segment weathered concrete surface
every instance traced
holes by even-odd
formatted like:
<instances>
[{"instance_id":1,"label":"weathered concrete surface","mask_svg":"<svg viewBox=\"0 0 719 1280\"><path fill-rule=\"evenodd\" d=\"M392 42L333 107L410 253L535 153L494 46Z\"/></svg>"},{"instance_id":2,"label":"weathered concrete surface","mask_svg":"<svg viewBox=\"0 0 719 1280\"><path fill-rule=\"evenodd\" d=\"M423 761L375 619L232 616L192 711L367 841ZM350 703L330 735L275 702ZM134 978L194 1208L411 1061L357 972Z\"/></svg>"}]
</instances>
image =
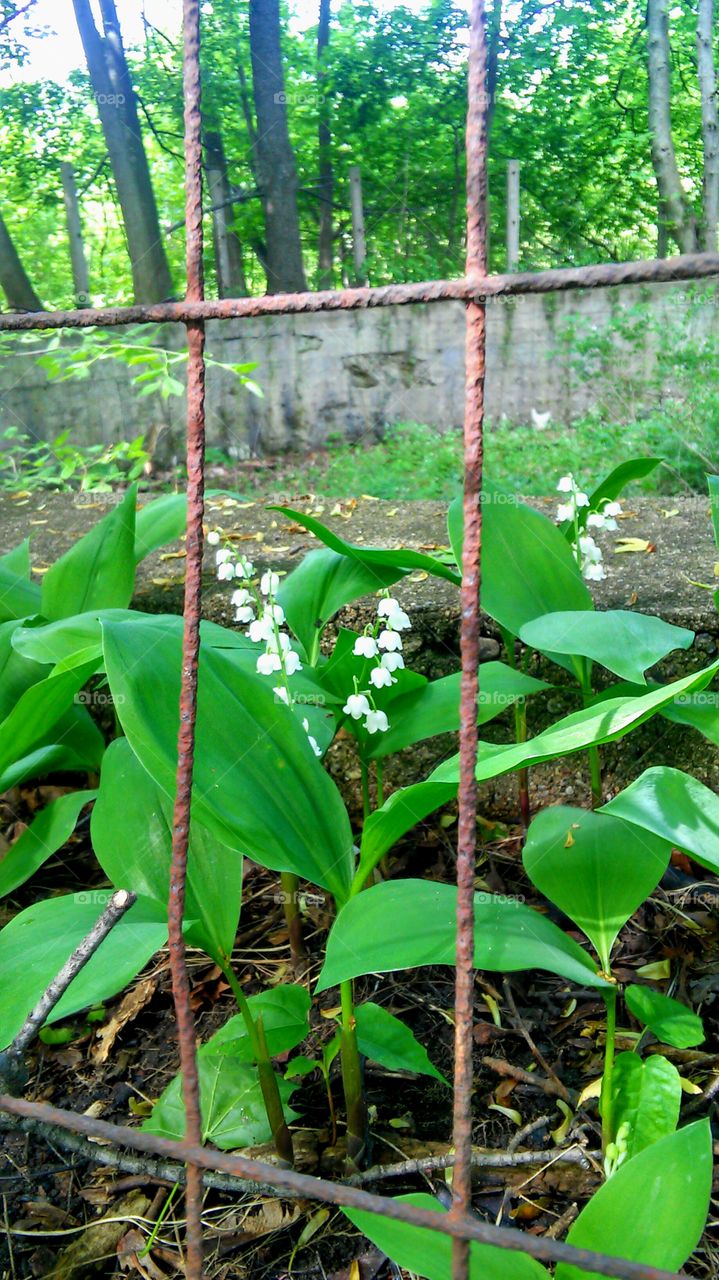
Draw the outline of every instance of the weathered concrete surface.
<instances>
[{"instance_id":1,"label":"weathered concrete surface","mask_svg":"<svg viewBox=\"0 0 719 1280\"><path fill-rule=\"evenodd\" d=\"M665 679L705 665L716 653L719 645L719 619L711 594L694 583L714 584L717 557L706 498L630 501L617 533L601 535L610 576L594 590L600 608L632 608L693 629L698 635L691 652L672 655L661 667ZM65 495L38 495L16 499L0 495L0 554L31 534L33 570L38 575L103 515L115 498ZM406 546L431 553L447 544L444 505L428 502L394 504L365 500L325 507L298 500L297 508L316 515L347 540L361 545ZM414 627L404 643L408 663L434 679L458 667L458 592L452 584L414 573L393 588L412 618ZM620 743L604 749L606 788L614 792L649 765L663 763L686 768L710 785L719 786L716 750L692 731L655 719ZM318 542L302 528L260 504L236 504L214 499L209 505L207 528L220 528L258 567L290 572ZM153 553L139 568L134 606L148 612L178 613L182 607L182 542ZM589 796L584 761L576 758L533 770L532 791L536 807L556 799L582 804ZM457 749L451 734L405 751L387 767L389 789L424 777L440 759ZM576 696L556 666L536 664L536 672L559 684L549 695L529 701L529 729L533 734L550 721L577 708ZM215 581L212 548L207 548L204 616L224 625L232 625L231 589ZM349 744L340 741L331 749L329 767L355 807L360 775ZM482 803L494 817L511 818L515 814L514 782L504 777L482 787ZM343 611L341 622L358 629L374 614L377 601L372 596ZM614 555L613 547L620 536L645 539L655 551ZM485 618L483 655L487 660L500 654L495 627ZM510 729L503 719L483 728L484 738L507 741Z\"/></svg>"},{"instance_id":2,"label":"weathered concrete surface","mask_svg":"<svg viewBox=\"0 0 719 1280\"><path fill-rule=\"evenodd\" d=\"M332 436L352 440L376 438L388 423L418 421L442 430L461 427L464 395L464 309L461 303L447 302L363 311L253 318L208 324L208 350L219 361L258 364L254 376L265 392L262 400L246 393L230 373L210 368L208 379L208 441L234 455L320 447ZM532 411L551 412L555 421L568 422L603 398L606 387L590 385L577 373L560 338L570 319L601 329L616 311L646 298L669 332L717 331L717 283L709 279L698 284L700 303L690 285L662 284L492 300L488 303L487 410L491 420L505 415L512 421L529 422ZM70 428L77 443L130 439L163 422L170 429L163 437L164 453L172 453L184 431L184 399L136 398L129 381L138 371L108 361L94 365L90 379L49 384L43 370L35 367L31 347L23 346L20 354L4 359L0 372L0 408L3 422L47 440ZM621 352L622 366L638 373L652 365L649 345L643 350ZM182 326L164 326L161 342L176 348L183 342Z\"/></svg>"}]
</instances>

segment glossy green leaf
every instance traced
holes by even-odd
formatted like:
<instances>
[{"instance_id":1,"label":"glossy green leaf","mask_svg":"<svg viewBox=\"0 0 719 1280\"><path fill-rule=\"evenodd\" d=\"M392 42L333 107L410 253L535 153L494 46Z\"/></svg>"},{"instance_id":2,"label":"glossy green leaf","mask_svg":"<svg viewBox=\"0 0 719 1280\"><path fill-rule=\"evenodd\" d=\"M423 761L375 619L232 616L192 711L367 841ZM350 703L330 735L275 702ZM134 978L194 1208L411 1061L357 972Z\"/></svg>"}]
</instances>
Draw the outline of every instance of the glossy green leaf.
<instances>
[{"instance_id":1,"label":"glossy green leaf","mask_svg":"<svg viewBox=\"0 0 719 1280\"><path fill-rule=\"evenodd\" d=\"M426 881L384 881L355 896L341 909L328 938L325 962L317 985L320 991L366 973L387 972L430 965L455 963L456 920L456 887ZM475 967L508 972L539 967L581 984L603 989L607 987L588 954L546 917L513 899L486 894L475 894Z\"/></svg>"},{"instance_id":2,"label":"glossy green leaf","mask_svg":"<svg viewBox=\"0 0 719 1280\"><path fill-rule=\"evenodd\" d=\"M162 911L167 908L172 847L173 801L141 766L125 737L112 743L104 755L98 798L91 819L92 844L101 867L115 887L123 887L156 901ZM224 845L196 820L191 823L186 896L186 917L193 922L187 933L188 941L206 951L221 966L226 966L230 959L239 921L242 891L242 854Z\"/></svg>"},{"instance_id":3,"label":"glossy green leaf","mask_svg":"<svg viewBox=\"0 0 719 1280\"><path fill-rule=\"evenodd\" d=\"M611 1256L671 1271L681 1268L699 1242L706 1221L712 1178L712 1148L709 1121L703 1120L686 1127L654 1143L625 1164L597 1191L582 1211L568 1233L567 1244L604 1253L611 1249ZM557 1267L555 1280L600 1280L599 1274L562 1263Z\"/></svg>"},{"instance_id":4,"label":"glossy green leaf","mask_svg":"<svg viewBox=\"0 0 719 1280\"><path fill-rule=\"evenodd\" d=\"M0 559L0 622L23 618L39 612L41 603L41 590L30 578L29 538L22 543Z\"/></svg>"},{"instance_id":5,"label":"glossy green leaf","mask_svg":"<svg viewBox=\"0 0 719 1280\"><path fill-rule=\"evenodd\" d=\"M126 608L133 594L135 572L134 553L137 486L131 485L122 501L66 552L43 577L41 597L41 613L50 621L97 609Z\"/></svg>"},{"instance_id":6,"label":"glossy green leaf","mask_svg":"<svg viewBox=\"0 0 719 1280\"><path fill-rule=\"evenodd\" d=\"M678 1123L682 1093L680 1076L676 1068L664 1057L653 1055L643 1061L634 1052L619 1053L614 1061L612 1075L612 1137L627 1161L655 1142L673 1133Z\"/></svg>"},{"instance_id":7,"label":"glossy green leaf","mask_svg":"<svg viewBox=\"0 0 719 1280\"><path fill-rule=\"evenodd\" d=\"M199 1055L198 1063L203 1142L211 1142L221 1150L260 1145L272 1138L256 1068L231 1056ZM142 1131L175 1140L182 1140L185 1134L185 1113L181 1089L181 1078L178 1074L167 1087L154 1107L152 1114L142 1125ZM287 1120L291 1121L297 1115L286 1104L297 1086L278 1077L278 1087Z\"/></svg>"},{"instance_id":8,"label":"glossy green leaf","mask_svg":"<svg viewBox=\"0 0 719 1280\"><path fill-rule=\"evenodd\" d=\"M689 854L695 861L713 871L719 872L719 798L715 792L696 779L680 770L664 766L649 769L603 807L602 812L614 815L668 840Z\"/></svg>"},{"instance_id":9,"label":"glossy green leaf","mask_svg":"<svg viewBox=\"0 0 719 1280\"><path fill-rule=\"evenodd\" d=\"M452 1240L450 1236L378 1215L352 1209L342 1209L345 1216L379 1249L404 1271L429 1280L452 1280ZM548 1278L548 1273L539 1262L520 1252L511 1252L491 1246L470 1242L469 1280L539 1280ZM395 1197L397 1203L439 1213L446 1212L434 1197L424 1192Z\"/></svg>"},{"instance_id":10,"label":"glossy green leaf","mask_svg":"<svg viewBox=\"0 0 719 1280\"><path fill-rule=\"evenodd\" d=\"M640 684L645 683L644 672L677 648L688 649L694 641L694 632L665 622L659 618L625 610L612 610L597 612L584 610L570 611L563 610L539 617L524 625L519 634L523 642L533 649L575 657L584 657L600 664L624 679Z\"/></svg>"},{"instance_id":11,"label":"glossy green leaf","mask_svg":"<svg viewBox=\"0 0 719 1280\"><path fill-rule=\"evenodd\" d=\"M709 690L698 694L689 694L674 700L663 709L662 714L668 721L688 726L695 729L716 746L719 746L719 692L715 690Z\"/></svg>"},{"instance_id":12,"label":"glossy green leaf","mask_svg":"<svg viewBox=\"0 0 719 1280\"><path fill-rule=\"evenodd\" d=\"M620 930L658 884L668 865L671 851L670 843L621 819L571 806L552 806L539 813L529 827L523 853L524 868L534 885L587 935L598 953L604 970L609 971L611 950Z\"/></svg>"},{"instance_id":13,"label":"glossy green leaf","mask_svg":"<svg viewBox=\"0 0 719 1280\"><path fill-rule=\"evenodd\" d=\"M369 595L396 582L404 573L393 565L371 564L331 549L326 548L310 552L305 556L300 565L282 582L277 598L284 611L289 625L308 655L313 655L317 637L328 620L345 605L363 596Z\"/></svg>"},{"instance_id":14,"label":"glossy green leaf","mask_svg":"<svg viewBox=\"0 0 719 1280\"><path fill-rule=\"evenodd\" d=\"M662 462L663 458L647 456L642 458L630 459L620 464L605 477L590 494L589 510L597 510L601 502L616 500L629 483L644 478L657 468Z\"/></svg>"},{"instance_id":15,"label":"glossy green leaf","mask_svg":"<svg viewBox=\"0 0 719 1280\"><path fill-rule=\"evenodd\" d=\"M483 781L523 767L531 767L559 757L570 755L591 745L598 745L619 739L659 711L676 696L710 683L719 667L718 662L696 673L638 697L622 697L605 700L567 716L525 743L502 745L480 742L476 774L478 781ZM456 755L443 762L425 781L395 792L365 825L362 842L363 878L399 838L430 813L453 799L457 792L460 758Z\"/></svg>"},{"instance_id":16,"label":"glossy green leaf","mask_svg":"<svg viewBox=\"0 0 719 1280\"><path fill-rule=\"evenodd\" d=\"M99 769L104 749L104 739L84 707L74 705L31 749L14 759L0 771L0 793L28 779L36 779L56 771L81 772Z\"/></svg>"},{"instance_id":17,"label":"glossy green leaf","mask_svg":"<svg viewBox=\"0 0 719 1280\"><path fill-rule=\"evenodd\" d=\"M680 1002L645 986L630 984L625 988L624 996L627 1007L637 1020L649 1029L661 1042L680 1049L687 1049L701 1044L705 1038L703 1024L700 1017Z\"/></svg>"},{"instance_id":18,"label":"glossy green leaf","mask_svg":"<svg viewBox=\"0 0 719 1280\"><path fill-rule=\"evenodd\" d=\"M294 522L309 530L331 550L372 567L398 569L401 575L416 569L426 571L433 575L450 581L458 585L461 577L440 560L408 548L381 549L355 545L347 542L311 516L284 506L274 506L269 509L279 511ZM378 581L377 586L383 586Z\"/></svg>"},{"instance_id":19,"label":"glossy green leaf","mask_svg":"<svg viewBox=\"0 0 719 1280\"><path fill-rule=\"evenodd\" d=\"M305 1039L309 1030L310 995L305 988L296 984L287 984L263 991L248 998L247 1002L254 1020L261 1015L270 1056L276 1056L290 1051ZM201 1054L230 1054L243 1061L253 1061L253 1055L245 1022L241 1014L232 1016L200 1049Z\"/></svg>"},{"instance_id":20,"label":"glossy green leaf","mask_svg":"<svg viewBox=\"0 0 719 1280\"><path fill-rule=\"evenodd\" d=\"M81 809L96 797L97 792L88 790L74 792L60 797L41 811L8 850L0 863L0 896L5 896L29 879L45 862L65 844L73 832Z\"/></svg>"},{"instance_id":21,"label":"glossy green leaf","mask_svg":"<svg viewBox=\"0 0 719 1280\"><path fill-rule=\"evenodd\" d=\"M14 635L13 646L19 654L38 663L59 664L75 654L84 651L101 654L102 650L101 619L120 621L138 616L128 609L91 610L90 611L47 623L42 618L32 624L19 627Z\"/></svg>"},{"instance_id":22,"label":"glossy green leaf","mask_svg":"<svg viewBox=\"0 0 719 1280\"><path fill-rule=\"evenodd\" d=\"M28 688L49 674L49 666L36 661L31 661L16 650L14 640L18 632L24 631L24 627L16 620L0 623L0 721L8 715L17 701Z\"/></svg>"},{"instance_id":23,"label":"glossy green leaf","mask_svg":"<svg viewBox=\"0 0 719 1280\"><path fill-rule=\"evenodd\" d=\"M0 933L0 980L4 994L0 1007L0 1047L7 1046L19 1030L24 1020L69 957L93 926L107 904L112 891L90 891L40 901L16 915ZM48 1018L51 1023L112 997L132 980L167 939L167 924L155 903L139 899L116 925L72 983Z\"/></svg>"},{"instance_id":24,"label":"glossy green leaf","mask_svg":"<svg viewBox=\"0 0 719 1280\"><path fill-rule=\"evenodd\" d=\"M370 739L369 758L376 759L393 753L416 742L446 732L458 730L459 724L460 686L460 672L427 683L392 700L387 707L390 726L387 732ZM480 692L477 721L481 726L500 714L520 698L549 687L547 683L513 669L504 663L492 661L480 666Z\"/></svg>"},{"instance_id":25,"label":"glossy green leaf","mask_svg":"<svg viewBox=\"0 0 719 1280\"><path fill-rule=\"evenodd\" d=\"M136 564L153 551L170 542L179 539L185 531L186 521L186 498L184 493L178 494L165 494L146 503L136 512L134 543L134 559Z\"/></svg>"},{"instance_id":26,"label":"glossy green leaf","mask_svg":"<svg viewBox=\"0 0 719 1280\"><path fill-rule=\"evenodd\" d=\"M485 485L483 492L482 574L481 597L483 609L507 631L516 636L524 625L533 619L561 609L593 610L592 597L583 582L573 553L557 526L547 517L491 485ZM462 502L458 498L450 507L448 518L450 539L456 556L461 556L462 536Z\"/></svg>"},{"instance_id":27,"label":"glossy green leaf","mask_svg":"<svg viewBox=\"0 0 719 1280\"><path fill-rule=\"evenodd\" d=\"M353 841L347 813L337 788L315 757L301 725L286 706L275 699L270 682L240 667L228 653L201 647L193 804L194 817L229 847L243 852L270 869L291 871L329 890L340 901L346 896L353 872ZM134 622L103 625L106 671L123 728L139 760L166 793L173 794L176 763L182 635L163 618L142 618Z\"/></svg>"},{"instance_id":28,"label":"glossy green leaf","mask_svg":"<svg viewBox=\"0 0 719 1280\"><path fill-rule=\"evenodd\" d=\"M403 1070L436 1078L449 1086L449 1082L430 1060L426 1050L407 1026L387 1010L372 1002L366 1002L355 1007L355 1012L358 1048L360 1053L390 1070Z\"/></svg>"},{"instance_id":29,"label":"glossy green leaf","mask_svg":"<svg viewBox=\"0 0 719 1280\"><path fill-rule=\"evenodd\" d=\"M76 696L95 668L94 664L87 664L72 671L50 676L27 689L18 700L11 711L0 724L0 775L13 762L28 754L32 748L46 741L48 735L72 706Z\"/></svg>"}]
</instances>

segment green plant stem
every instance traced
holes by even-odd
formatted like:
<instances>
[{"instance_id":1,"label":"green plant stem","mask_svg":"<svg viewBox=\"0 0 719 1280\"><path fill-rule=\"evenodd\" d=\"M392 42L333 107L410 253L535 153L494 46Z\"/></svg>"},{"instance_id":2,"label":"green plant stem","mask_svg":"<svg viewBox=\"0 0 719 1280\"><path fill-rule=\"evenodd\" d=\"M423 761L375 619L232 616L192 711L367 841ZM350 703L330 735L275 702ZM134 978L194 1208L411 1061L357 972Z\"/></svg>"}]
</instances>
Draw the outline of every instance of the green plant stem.
<instances>
[{"instance_id":1,"label":"green plant stem","mask_svg":"<svg viewBox=\"0 0 719 1280\"><path fill-rule=\"evenodd\" d=\"M382 759L377 759L376 764L376 808L381 808L384 803L384 768Z\"/></svg>"},{"instance_id":2,"label":"green plant stem","mask_svg":"<svg viewBox=\"0 0 719 1280\"><path fill-rule=\"evenodd\" d=\"M342 982L340 987L342 1015L341 1038L341 1068L347 1119L347 1166L349 1173L358 1171L364 1166L366 1154L367 1113L363 1087L361 1064L357 1042L352 980Z\"/></svg>"},{"instance_id":3,"label":"green plant stem","mask_svg":"<svg viewBox=\"0 0 719 1280\"><path fill-rule=\"evenodd\" d=\"M517 771L517 778L519 805L522 824L526 832L531 818L529 796L529 771L526 767ZM523 697L514 703L514 714L515 740L517 744L525 742L527 737L526 701ZM516 642L518 637L501 627L501 632L508 663L513 670L517 671Z\"/></svg>"},{"instance_id":4,"label":"green plant stem","mask_svg":"<svg viewBox=\"0 0 719 1280\"><path fill-rule=\"evenodd\" d=\"M302 928L302 921L298 906L298 897L299 877L293 873L282 872L280 876L282 891L283 908L288 930L290 950L295 969L302 969L307 959L307 953L304 943Z\"/></svg>"},{"instance_id":5,"label":"green plant stem","mask_svg":"<svg viewBox=\"0 0 719 1280\"><path fill-rule=\"evenodd\" d=\"M617 990L615 986L603 995L607 1014L604 1065L601 1096L602 1102L602 1142L604 1151L613 1139L612 1090L612 1083L615 1048L616 1018Z\"/></svg>"},{"instance_id":6,"label":"green plant stem","mask_svg":"<svg viewBox=\"0 0 719 1280\"><path fill-rule=\"evenodd\" d=\"M278 1157L291 1168L294 1163L294 1155L292 1138L285 1119L276 1077L272 1066L263 1025L261 1018L254 1020L246 997L229 963L222 969L232 990L239 1010L245 1024L257 1067L259 1080L266 1112Z\"/></svg>"}]
</instances>

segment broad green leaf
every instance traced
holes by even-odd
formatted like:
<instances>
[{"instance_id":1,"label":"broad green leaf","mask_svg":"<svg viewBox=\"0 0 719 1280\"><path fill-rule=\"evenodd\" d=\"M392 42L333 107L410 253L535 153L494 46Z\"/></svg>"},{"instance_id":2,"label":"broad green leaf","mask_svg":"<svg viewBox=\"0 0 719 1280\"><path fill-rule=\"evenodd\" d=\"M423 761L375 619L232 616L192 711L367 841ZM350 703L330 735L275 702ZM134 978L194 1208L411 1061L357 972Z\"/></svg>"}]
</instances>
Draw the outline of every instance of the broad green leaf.
<instances>
[{"instance_id":1,"label":"broad green leaf","mask_svg":"<svg viewBox=\"0 0 719 1280\"><path fill-rule=\"evenodd\" d=\"M681 1081L677 1070L664 1056L652 1055L643 1062L636 1053L625 1052L617 1055L614 1061L612 1075L612 1138L625 1154L624 1159L628 1160L653 1143L673 1133L678 1123L681 1100Z\"/></svg>"},{"instance_id":2,"label":"broad green leaf","mask_svg":"<svg viewBox=\"0 0 719 1280\"><path fill-rule=\"evenodd\" d=\"M605 700L567 716L525 743L502 745L480 742L476 774L478 781L483 781L523 767L529 767L582 750L589 746L617 740L648 719L676 696L711 682L719 666L718 662L697 673L638 697L624 697ZM443 804L450 802L456 795L459 777L459 757L455 755L440 765L425 781L397 791L371 817L365 826L362 843L362 880L401 836Z\"/></svg>"},{"instance_id":3,"label":"broad green leaf","mask_svg":"<svg viewBox=\"0 0 719 1280\"><path fill-rule=\"evenodd\" d=\"M0 771L0 793L28 779L36 779L56 771L81 772L99 769L105 747L103 737L84 707L75 705L60 718L35 746L12 761Z\"/></svg>"},{"instance_id":4,"label":"broad green leaf","mask_svg":"<svg viewBox=\"0 0 719 1280\"><path fill-rule=\"evenodd\" d=\"M95 609L126 608L133 594L135 573L134 551L137 486L131 485L122 501L55 563L42 579L41 612L50 621Z\"/></svg>"},{"instance_id":5,"label":"broad green leaf","mask_svg":"<svg viewBox=\"0 0 719 1280\"><path fill-rule=\"evenodd\" d=\"M186 519L186 498L183 494L166 494L143 505L136 513L134 541L134 562L138 563L153 551L170 542L179 539L185 531Z\"/></svg>"},{"instance_id":6,"label":"broad green leaf","mask_svg":"<svg viewBox=\"0 0 719 1280\"><path fill-rule=\"evenodd\" d=\"M289 625L309 656L313 657L318 637L327 621L343 606L363 596L369 595L396 582L404 573L393 565L369 564L328 548L310 552L296 569L282 582L277 598L284 611Z\"/></svg>"},{"instance_id":7,"label":"broad green leaf","mask_svg":"<svg viewBox=\"0 0 719 1280\"><path fill-rule=\"evenodd\" d=\"M124 887L157 902L162 911L167 908L172 850L173 801L141 766L125 737L113 742L104 755L99 793L91 821L92 844L101 867L115 887ZM242 891L242 854L225 846L195 819L190 830L185 916L192 924L187 931L188 941L204 950L223 968L230 960L239 921Z\"/></svg>"},{"instance_id":8,"label":"broad green leaf","mask_svg":"<svg viewBox=\"0 0 719 1280\"><path fill-rule=\"evenodd\" d=\"M78 791L59 797L40 812L11 846L0 863L0 897L8 894L26 881L55 853L65 844L73 832L81 809L98 795L96 791Z\"/></svg>"},{"instance_id":9,"label":"broad green leaf","mask_svg":"<svg viewBox=\"0 0 719 1280\"><path fill-rule=\"evenodd\" d=\"M702 693L686 695L674 700L662 710L663 717L673 723L683 724L695 729L715 745L719 747L719 692L708 690Z\"/></svg>"},{"instance_id":10,"label":"broad green leaf","mask_svg":"<svg viewBox=\"0 0 719 1280\"><path fill-rule=\"evenodd\" d=\"M42 619L18 628L13 637L13 646L19 654L38 663L58 664L65 661L74 654L84 652L102 654L101 620L120 621L138 616L126 608L89 611L48 623Z\"/></svg>"},{"instance_id":11,"label":"broad green leaf","mask_svg":"<svg viewBox=\"0 0 719 1280\"><path fill-rule=\"evenodd\" d=\"M353 842L347 812L336 787L314 755L301 725L285 705L275 699L270 681L252 674L233 661L232 653L201 647L193 807L195 818L227 846L244 853L271 869L293 872L329 890L340 902L347 895L353 871ZM106 671L123 728L138 759L164 791L173 795L176 764L182 635L161 617L103 626Z\"/></svg>"},{"instance_id":12,"label":"broad green leaf","mask_svg":"<svg viewBox=\"0 0 719 1280\"><path fill-rule=\"evenodd\" d=\"M453 886L418 880L384 881L353 897L340 911L328 938L325 962L317 985L320 991L358 975L455 962L457 890ZM475 967L507 972L541 967L583 985L604 989L608 986L585 951L544 916L521 903L499 896L475 893Z\"/></svg>"},{"instance_id":13,"label":"broad green leaf","mask_svg":"<svg viewBox=\"0 0 719 1280\"><path fill-rule=\"evenodd\" d=\"M40 609L41 599L40 588L30 580L29 538L22 543L0 559L0 622L22 618L38 613Z\"/></svg>"},{"instance_id":14,"label":"broad green leaf","mask_svg":"<svg viewBox=\"0 0 719 1280\"><path fill-rule=\"evenodd\" d=\"M210 1142L222 1150L258 1145L271 1140L272 1132L267 1117L257 1073L254 1067L231 1056L199 1055L198 1063L203 1142ZM154 1107L152 1114L142 1125L142 1131L175 1140L183 1140L185 1133L185 1113L181 1089L181 1078L178 1074L167 1087ZM297 1115L286 1105L297 1086L278 1078L278 1088L288 1123Z\"/></svg>"},{"instance_id":15,"label":"broad green leaf","mask_svg":"<svg viewBox=\"0 0 719 1280\"><path fill-rule=\"evenodd\" d=\"M697 1245L705 1225L712 1181L712 1148L709 1121L702 1119L654 1143L625 1164L594 1194L568 1233L567 1244L603 1253L611 1248L611 1256L671 1271L681 1268ZM556 1269L555 1280L600 1280L599 1274L562 1263Z\"/></svg>"},{"instance_id":16,"label":"broad green leaf","mask_svg":"<svg viewBox=\"0 0 719 1280\"><path fill-rule=\"evenodd\" d=\"M524 868L534 885L587 935L598 953L605 973L609 971L611 950L620 930L658 884L668 865L671 851L671 843L620 819L570 806L553 806L538 814L529 827L523 853Z\"/></svg>"},{"instance_id":17,"label":"broad green leaf","mask_svg":"<svg viewBox=\"0 0 719 1280\"><path fill-rule=\"evenodd\" d=\"M431 1076L449 1085L445 1077L431 1062L426 1050L406 1025L384 1008L372 1002L366 1002L355 1007L355 1013L358 1047L360 1053L390 1070L403 1070Z\"/></svg>"},{"instance_id":18,"label":"broad green leaf","mask_svg":"<svg viewBox=\"0 0 719 1280\"><path fill-rule=\"evenodd\" d=\"M362 563L369 567L398 569L401 575L416 569L427 571L434 576L443 578L458 585L461 578L440 560L408 548L381 549L355 545L347 542L327 528L313 517L284 506L272 506L268 509L279 511L291 520L314 533L317 538L333 551ZM377 588L384 584L378 581Z\"/></svg>"},{"instance_id":19,"label":"broad green leaf","mask_svg":"<svg viewBox=\"0 0 719 1280\"><path fill-rule=\"evenodd\" d=\"M345 1216L378 1248L405 1272L431 1280L452 1280L452 1240L450 1236L378 1215L352 1209L342 1209ZM540 1263L525 1254L470 1242L469 1280L539 1280L548 1278L548 1273ZM395 1197L396 1202L433 1212L441 1213L446 1212L434 1197L426 1193L413 1193Z\"/></svg>"},{"instance_id":20,"label":"broad green leaf","mask_svg":"<svg viewBox=\"0 0 719 1280\"><path fill-rule=\"evenodd\" d=\"M576 561L566 540L550 519L491 485L485 485L483 492L482 569L481 596L483 609L507 631L516 636L525 624L542 615L562 609L593 610L592 597L583 582ZM450 538L456 556L461 556L462 538L462 502L457 498L450 508L448 519Z\"/></svg>"},{"instance_id":21,"label":"broad green leaf","mask_svg":"<svg viewBox=\"0 0 719 1280\"><path fill-rule=\"evenodd\" d=\"M296 984L287 984L263 991L254 996L249 997L247 1002L254 1020L261 1015L270 1055L275 1056L288 1052L302 1042L308 1034L309 1026L310 996L306 989ZM200 1050L200 1054L209 1053L214 1055L229 1054L243 1061L254 1061L248 1033L241 1013L230 1018L209 1040Z\"/></svg>"},{"instance_id":22,"label":"broad green leaf","mask_svg":"<svg viewBox=\"0 0 719 1280\"><path fill-rule=\"evenodd\" d=\"M602 502L616 500L627 485L632 482L641 479L650 474L661 464L663 458L647 456L642 458L630 459L620 464L608 474L590 494L589 510L597 510Z\"/></svg>"},{"instance_id":23,"label":"broad green leaf","mask_svg":"<svg viewBox=\"0 0 719 1280\"><path fill-rule=\"evenodd\" d=\"M671 842L686 852L701 865L719 873L719 798L715 792L696 779L680 770L664 766L649 769L602 808L602 812L624 819Z\"/></svg>"},{"instance_id":24,"label":"broad green leaf","mask_svg":"<svg viewBox=\"0 0 719 1280\"><path fill-rule=\"evenodd\" d=\"M89 891L40 901L16 915L0 933L0 980L4 994L0 1007L0 1046L5 1047L12 1041L26 1017L72 953L97 921L111 895L111 891ZM139 899L116 925L72 983L48 1018L49 1024L111 997L127 985L167 940L167 924L155 903Z\"/></svg>"},{"instance_id":25,"label":"broad green leaf","mask_svg":"<svg viewBox=\"0 0 719 1280\"><path fill-rule=\"evenodd\" d=\"M667 623L659 618L625 610L611 610L600 612L580 610L549 613L526 624L520 631L521 640L533 649L587 659L597 662L620 677L638 684L645 683L644 672L676 649L690 647L694 639L694 632ZM579 664L574 663L579 675Z\"/></svg>"},{"instance_id":26,"label":"broad green leaf","mask_svg":"<svg viewBox=\"0 0 719 1280\"><path fill-rule=\"evenodd\" d=\"M28 754L33 747L42 743L57 723L70 709L77 694L95 669L95 664L91 663L65 673L49 676L27 689L18 700L12 710L0 724L0 775L13 762Z\"/></svg>"},{"instance_id":27,"label":"broad green leaf","mask_svg":"<svg viewBox=\"0 0 719 1280\"><path fill-rule=\"evenodd\" d=\"M14 639L17 633L24 630L17 620L0 623L0 720L4 719L10 712L17 701L28 688L49 674L49 666L28 659L15 650Z\"/></svg>"},{"instance_id":28,"label":"broad green leaf","mask_svg":"<svg viewBox=\"0 0 719 1280\"><path fill-rule=\"evenodd\" d=\"M420 740L459 729L460 673L456 673L425 684L392 700L387 707L390 726L387 732L370 739L368 758L376 759L393 753ZM477 722L481 725L492 720L520 698L549 687L547 683L513 669L504 663L492 661L481 665L479 673L480 691Z\"/></svg>"},{"instance_id":29,"label":"broad green leaf","mask_svg":"<svg viewBox=\"0 0 719 1280\"><path fill-rule=\"evenodd\" d=\"M680 1049L686 1049L701 1044L705 1038L703 1024L700 1017L680 1002L645 986L630 984L625 988L624 996L627 1007L632 1014L656 1036L659 1041Z\"/></svg>"}]
</instances>

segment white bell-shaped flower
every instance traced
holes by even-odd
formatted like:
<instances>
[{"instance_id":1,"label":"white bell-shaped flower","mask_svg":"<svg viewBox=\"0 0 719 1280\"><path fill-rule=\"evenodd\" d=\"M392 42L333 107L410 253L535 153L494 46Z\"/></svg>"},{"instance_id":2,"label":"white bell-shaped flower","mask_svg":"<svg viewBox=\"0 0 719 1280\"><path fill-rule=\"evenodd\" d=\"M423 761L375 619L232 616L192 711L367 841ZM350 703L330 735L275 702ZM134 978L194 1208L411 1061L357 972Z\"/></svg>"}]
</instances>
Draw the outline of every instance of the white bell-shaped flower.
<instances>
[{"instance_id":1,"label":"white bell-shaped flower","mask_svg":"<svg viewBox=\"0 0 719 1280\"><path fill-rule=\"evenodd\" d=\"M355 693L348 696L347 701L343 708L343 712L353 719L358 720L371 712L371 706L365 694L361 693Z\"/></svg>"},{"instance_id":2,"label":"white bell-shaped flower","mask_svg":"<svg viewBox=\"0 0 719 1280\"><path fill-rule=\"evenodd\" d=\"M391 686L397 682L388 669L381 664L374 668L370 674L370 681L374 687L378 689Z\"/></svg>"},{"instance_id":3,"label":"white bell-shaped flower","mask_svg":"<svg viewBox=\"0 0 719 1280\"><path fill-rule=\"evenodd\" d=\"M397 632L390 629L384 629L379 635L377 643L380 649L390 652L398 652L402 650L402 641L400 636Z\"/></svg>"},{"instance_id":4,"label":"white bell-shaped flower","mask_svg":"<svg viewBox=\"0 0 719 1280\"><path fill-rule=\"evenodd\" d=\"M365 635L357 637L354 644L353 652L354 656L362 657L371 659L378 654L378 642L371 636Z\"/></svg>"},{"instance_id":5,"label":"white bell-shaped flower","mask_svg":"<svg viewBox=\"0 0 719 1280\"><path fill-rule=\"evenodd\" d=\"M404 660L401 654L396 652L388 652L382 654L380 661L380 666L390 672L400 669L403 669L405 665Z\"/></svg>"},{"instance_id":6,"label":"white bell-shaped flower","mask_svg":"<svg viewBox=\"0 0 719 1280\"><path fill-rule=\"evenodd\" d=\"M268 596L274 596L279 588L280 580L279 575L273 571L266 571L262 576L260 582L260 590L263 595Z\"/></svg>"},{"instance_id":7,"label":"white bell-shaped flower","mask_svg":"<svg viewBox=\"0 0 719 1280\"><path fill-rule=\"evenodd\" d=\"M373 734L377 732L386 732L389 726L387 715L383 711L375 709L371 709L367 714L364 727L369 734Z\"/></svg>"}]
</instances>

